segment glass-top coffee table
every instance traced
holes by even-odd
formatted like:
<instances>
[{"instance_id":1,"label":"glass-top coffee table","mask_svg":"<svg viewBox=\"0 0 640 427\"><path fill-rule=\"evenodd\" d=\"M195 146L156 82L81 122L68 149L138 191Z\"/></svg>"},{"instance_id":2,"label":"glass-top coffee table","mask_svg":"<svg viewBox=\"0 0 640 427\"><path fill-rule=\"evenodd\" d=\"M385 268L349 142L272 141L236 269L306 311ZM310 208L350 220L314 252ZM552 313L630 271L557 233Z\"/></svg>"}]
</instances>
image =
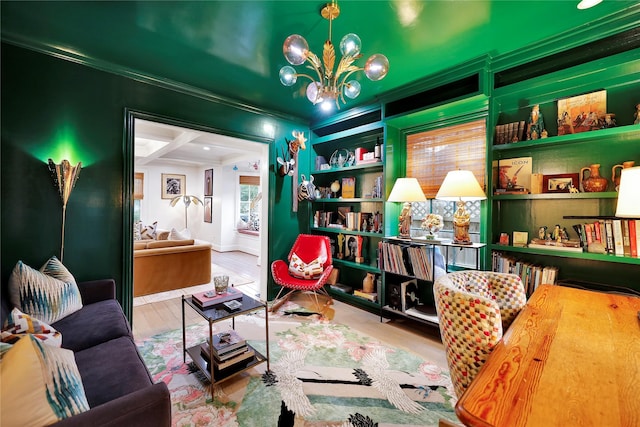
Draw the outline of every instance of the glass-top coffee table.
<instances>
[{"instance_id":1,"label":"glass-top coffee table","mask_svg":"<svg viewBox=\"0 0 640 427\"><path fill-rule=\"evenodd\" d=\"M267 362L267 370L269 370L269 342L268 319L268 305L243 293L240 307L235 310L230 310L222 304L203 309L196 304L191 296L182 296L182 322L183 360L186 364L186 355L188 354L196 366L210 381L212 397L214 392L214 385L231 378L238 374L264 362ZM233 328L235 331L235 317L250 314L264 309L265 317L265 331L266 355L264 355L248 344L249 349L254 352L254 356L224 369L218 369L216 363L209 363L201 353L201 342L187 348L186 340L185 307L189 307L206 320L209 325L209 354L213 356L213 325L218 322L231 319Z\"/></svg>"}]
</instances>

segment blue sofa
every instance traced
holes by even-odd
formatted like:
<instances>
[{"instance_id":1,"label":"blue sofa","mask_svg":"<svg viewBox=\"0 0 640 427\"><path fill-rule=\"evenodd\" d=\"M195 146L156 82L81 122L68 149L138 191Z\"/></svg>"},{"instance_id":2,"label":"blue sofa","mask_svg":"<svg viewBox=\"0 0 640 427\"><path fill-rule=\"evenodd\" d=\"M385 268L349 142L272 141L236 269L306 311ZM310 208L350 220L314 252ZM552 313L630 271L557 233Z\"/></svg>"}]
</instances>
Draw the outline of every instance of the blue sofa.
<instances>
[{"instance_id":1,"label":"blue sofa","mask_svg":"<svg viewBox=\"0 0 640 427\"><path fill-rule=\"evenodd\" d=\"M74 351L76 361L82 380L90 410L55 423L54 426L125 426L129 427L146 426L171 426L171 404L169 391L165 383L154 383L135 345L130 326L115 296L115 282L110 279L78 283L84 308L50 325L62 334L62 347ZM10 304L6 284L1 293L1 318L3 326L12 308Z\"/></svg>"}]
</instances>

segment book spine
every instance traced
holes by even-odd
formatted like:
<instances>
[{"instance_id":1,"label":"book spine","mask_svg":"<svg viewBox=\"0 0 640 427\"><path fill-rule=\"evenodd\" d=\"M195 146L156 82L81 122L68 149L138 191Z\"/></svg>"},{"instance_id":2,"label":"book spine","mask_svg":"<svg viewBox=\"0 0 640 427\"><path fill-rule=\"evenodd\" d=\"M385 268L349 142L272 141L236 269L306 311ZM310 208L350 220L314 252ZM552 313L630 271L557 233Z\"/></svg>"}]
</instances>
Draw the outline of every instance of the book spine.
<instances>
[{"instance_id":1,"label":"book spine","mask_svg":"<svg viewBox=\"0 0 640 427\"><path fill-rule=\"evenodd\" d=\"M636 246L638 250L638 252L636 255L636 257L640 257L640 219L636 219L638 220L634 220L635 224L636 238Z\"/></svg>"},{"instance_id":2,"label":"book spine","mask_svg":"<svg viewBox=\"0 0 640 427\"><path fill-rule=\"evenodd\" d=\"M625 219L621 220L622 227L623 241L623 250L624 256L631 256L630 241L630 237L629 232L630 234L629 225L629 220Z\"/></svg>"},{"instance_id":3,"label":"book spine","mask_svg":"<svg viewBox=\"0 0 640 427\"><path fill-rule=\"evenodd\" d=\"M611 253L610 254L614 253L614 248L613 225L613 220L609 219L608 218L605 222L606 243L606 247L607 253Z\"/></svg>"},{"instance_id":4,"label":"book spine","mask_svg":"<svg viewBox=\"0 0 640 427\"><path fill-rule=\"evenodd\" d=\"M613 236L613 240L614 254L618 256L624 256L624 249L622 229L622 221L619 219L613 219L612 222Z\"/></svg>"},{"instance_id":5,"label":"book spine","mask_svg":"<svg viewBox=\"0 0 640 427\"><path fill-rule=\"evenodd\" d=\"M637 226L637 220L632 219L628 221L629 232L630 248L630 257L638 257L638 246L637 231L638 233Z\"/></svg>"}]
</instances>

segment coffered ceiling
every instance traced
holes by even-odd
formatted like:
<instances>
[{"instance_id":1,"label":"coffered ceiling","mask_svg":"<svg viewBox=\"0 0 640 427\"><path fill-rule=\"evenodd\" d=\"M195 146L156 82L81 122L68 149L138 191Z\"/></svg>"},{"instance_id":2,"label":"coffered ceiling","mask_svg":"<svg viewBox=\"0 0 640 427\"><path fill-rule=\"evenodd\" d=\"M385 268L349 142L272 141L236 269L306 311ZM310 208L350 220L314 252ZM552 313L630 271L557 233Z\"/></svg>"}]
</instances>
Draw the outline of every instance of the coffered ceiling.
<instances>
[{"instance_id":1,"label":"coffered ceiling","mask_svg":"<svg viewBox=\"0 0 640 427\"><path fill-rule=\"evenodd\" d=\"M323 116L304 96L306 82L301 79L292 87L281 86L278 76L279 69L287 64L282 54L282 43L287 36L294 33L302 35L308 40L311 50L320 56L328 31L328 22L319 15L323 1L256 0L252 1L61 1L31 2L1 1L2 39L19 45L56 52L110 70L122 70L180 84L262 109L310 120ZM361 64L373 53L384 53L389 59L391 69L385 79L374 83L361 76L362 94L342 109L372 102L376 97L432 74L487 54L496 55L514 51L557 34L590 25L592 21L635 5L638 1L606 0L590 10L577 10L577 0L520 1L448 0L387 0L367 1L343 0L339 2L342 12L333 25L333 42L336 46L345 33L356 32L363 44Z\"/></svg>"}]
</instances>

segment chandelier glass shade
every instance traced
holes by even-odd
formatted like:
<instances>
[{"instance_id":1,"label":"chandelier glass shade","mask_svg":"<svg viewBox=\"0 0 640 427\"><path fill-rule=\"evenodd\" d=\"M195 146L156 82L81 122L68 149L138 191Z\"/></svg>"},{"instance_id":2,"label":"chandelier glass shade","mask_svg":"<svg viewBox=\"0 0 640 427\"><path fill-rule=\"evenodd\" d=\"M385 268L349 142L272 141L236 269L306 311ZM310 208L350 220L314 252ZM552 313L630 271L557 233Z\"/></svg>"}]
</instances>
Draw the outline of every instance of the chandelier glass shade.
<instances>
[{"instance_id":1,"label":"chandelier glass shade","mask_svg":"<svg viewBox=\"0 0 640 427\"><path fill-rule=\"evenodd\" d=\"M375 54L368 58L363 68L353 63L361 57L362 44L358 35L351 33L344 36L340 42L339 47L342 57L334 71L337 56L331 39L332 21L339 16L340 10L336 2L332 1L324 6L321 11L321 16L329 21L329 35L323 46L322 60L310 50L307 41L301 35L293 34L286 38L283 45L283 52L285 59L292 65L287 65L281 68L279 75L281 83L286 86L293 86L297 81L298 77L304 77L310 80L306 89L306 95L309 101L315 104L322 103L330 106L331 101L335 102L336 107L340 109L340 101L345 104L345 97L353 99L359 96L361 89L361 84L356 80L350 79L355 72L364 71L366 77L373 81L381 80L387 75L389 68L388 58L381 54ZM298 73L293 66L305 64L307 68L313 71L315 75Z\"/></svg>"}]
</instances>

